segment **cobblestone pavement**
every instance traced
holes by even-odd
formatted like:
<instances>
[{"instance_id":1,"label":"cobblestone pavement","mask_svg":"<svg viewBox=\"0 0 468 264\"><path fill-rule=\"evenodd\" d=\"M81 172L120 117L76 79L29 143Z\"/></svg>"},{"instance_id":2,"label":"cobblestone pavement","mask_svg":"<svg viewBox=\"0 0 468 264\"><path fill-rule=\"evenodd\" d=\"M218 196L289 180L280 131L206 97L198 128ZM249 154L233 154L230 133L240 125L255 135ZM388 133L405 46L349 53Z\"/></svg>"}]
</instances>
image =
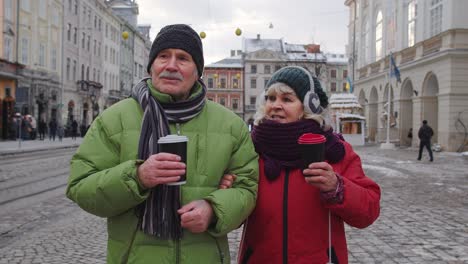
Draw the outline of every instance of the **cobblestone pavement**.
<instances>
[{"instance_id":1,"label":"cobblestone pavement","mask_svg":"<svg viewBox=\"0 0 468 264\"><path fill-rule=\"evenodd\" d=\"M347 227L350 263L468 263L468 162L466 158L449 153L435 153L434 164L427 161L416 161L417 152L413 149L381 150L375 146L356 148L363 161L366 173L382 187L381 216L373 225L363 230ZM52 191L49 198L39 202L31 201L28 206L4 211L0 205L0 264L22 263L105 263L106 245L106 235L105 220L88 214L77 207L63 196L63 188ZM241 228L229 234L232 263L234 263L241 234Z\"/></svg>"}]
</instances>

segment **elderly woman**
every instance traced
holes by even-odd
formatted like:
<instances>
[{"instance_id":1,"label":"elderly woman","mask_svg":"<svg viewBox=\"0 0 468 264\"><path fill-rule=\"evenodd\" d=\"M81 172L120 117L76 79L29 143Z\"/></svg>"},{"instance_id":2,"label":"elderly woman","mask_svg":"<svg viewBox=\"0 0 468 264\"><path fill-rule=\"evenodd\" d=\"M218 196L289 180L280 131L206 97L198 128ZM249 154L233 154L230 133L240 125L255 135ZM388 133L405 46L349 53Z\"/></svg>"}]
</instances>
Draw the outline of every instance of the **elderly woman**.
<instances>
[{"instance_id":1,"label":"elderly woman","mask_svg":"<svg viewBox=\"0 0 468 264\"><path fill-rule=\"evenodd\" d=\"M339 138L325 122L322 114L328 104L328 100L317 79L312 77L308 71L299 67L285 67L274 73L267 85L265 95L261 97L255 118L252 136L256 150L260 155L260 173L258 197L255 209L244 226L244 236L240 246L239 263L295 263L348 263L344 223L357 228L365 228L377 219L380 209L380 187L364 174L359 156L355 153L350 145ZM325 135L326 140L325 147L325 162L312 163L302 171L302 160L297 142L302 133L312 133ZM235 183L235 175L225 175L221 183L221 188L228 188Z\"/></svg>"}]
</instances>

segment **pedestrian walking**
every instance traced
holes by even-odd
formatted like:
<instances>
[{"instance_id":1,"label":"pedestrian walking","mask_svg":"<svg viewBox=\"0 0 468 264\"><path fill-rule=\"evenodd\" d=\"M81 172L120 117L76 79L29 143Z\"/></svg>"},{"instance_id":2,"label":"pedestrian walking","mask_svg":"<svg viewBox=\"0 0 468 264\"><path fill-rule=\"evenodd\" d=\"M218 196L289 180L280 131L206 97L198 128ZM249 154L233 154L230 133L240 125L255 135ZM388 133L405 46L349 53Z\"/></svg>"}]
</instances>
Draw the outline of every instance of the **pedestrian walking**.
<instances>
[{"instance_id":1,"label":"pedestrian walking","mask_svg":"<svg viewBox=\"0 0 468 264\"><path fill-rule=\"evenodd\" d=\"M39 122L38 128L39 132L39 138L40 140L44 140L45 138L45 134L47 129L47 125L45 121L41 118Z\"/></svg>"},{"instance_id":2,"label":"pedestrian walking","mask_svg":"<svg viewBox=\"0 0 468 264\"><path fill-rule=\"evenodd\" d=\"M58 125L57 131L57 135L58 137L60 142L62 142L62 140L64 136L64 127L62 125Z\"/></svg>"},{"instance_id":3,"label":"pedestrian walking","mask_svg":"<svg viewBox=\"0 0 468 264\"><path fill-rule=\"evenodd\" d=\"M57 126L58 126L57 122L54 117L54 119L52 119L49 123L49 138L50 142L51 140L55 141L55 139L57 131Z\"/></svg>"},{"instance_id":4,"label":"pedestrian walking","mask_svg":"<svg viewBox=\"0 0 468 264\"><path fill-rule=\"evenodd\" d=\"M257 191L258 169L258 156L255 152L247 126L239 116L206 98L207 89L201 79L204 65L202 42L198 34L188 25L177 24L164 27L157 35L150 50L147 71L151 77L143 79L133 88L131 97L120 101L103 111L93 122L71 162L70 176L66 195L89 213L108 218L107 224L108 236L107 263L181 263L229 263L230 256L227 235L231 231L238 228L253 210ZM181 156L160 151L157 141L169 134L177 134L188 138L186 162L181 162ZM218 189L219 183L225 172L237 175L238 181L228 190ZM176 185L180 178L186 173L186 184Z\"/></svg>"},{"instance_id":5,"label":"pedestrian walking","mask_svg":"<svg viewBox=\"0 0 468 264\"><path fill-rule=\"evenodd\" d=\"M283 68L273 74L266 86L266 92L260 96L252 133L253 142L260 157L260 172L258 196L255 209L244 225L244 237L241 242L238 263L260 264L301 263L348 263L348 254L344 223L357 228L365 228L374 222L380 214L380 187L364 174L360 159L349 144L341 140L325 122L324 114L329 101L321 87L320 82L302 67L291 66ZM305 133L323 134L325 162L313 162L304 166L298 139ZM226 175L221 183L221 188L228 188L234 182ZM316 152L310 152L309 156L316 155Z\"/></svg>"},{"instance_id":6,"label":"pedestrian walking","mask_svg":"<svg viewBox=\"0 0 468 264\"><path fill-rule=\"evenodd\" d=\"M429 152L430 162L433 162L433 155L431 147L431 139L434 133L433 130L428 124L427 120L423 120L422 125L419 130L418 132L418 136L420 140L418 159L419 160L421 160L422 156L423 149L425 146L428 152Z\"/></svg>"},{"instance_id":7,"label":"pedestrian walking","mask_svg":"<svg viewBox=\"0 0 468 264\"><path fill-rule=\"evenodd\" d=\"M78 124L76 120L73 120L71 126L71 133L72 139L76 141L77 134L78 130Z\"/></svg>"}]
</instances>

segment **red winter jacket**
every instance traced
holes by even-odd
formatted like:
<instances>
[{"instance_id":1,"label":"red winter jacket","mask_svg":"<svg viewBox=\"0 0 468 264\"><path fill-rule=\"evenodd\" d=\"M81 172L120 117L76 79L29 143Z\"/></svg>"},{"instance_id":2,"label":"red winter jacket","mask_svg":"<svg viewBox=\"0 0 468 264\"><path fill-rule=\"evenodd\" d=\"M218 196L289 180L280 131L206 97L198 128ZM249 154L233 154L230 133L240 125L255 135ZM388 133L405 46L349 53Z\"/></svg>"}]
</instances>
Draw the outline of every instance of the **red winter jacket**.
<instances>
[{"instance_id":1,"label":"red winter jacket","mask_svg":"<svg viewBox=\"0 0 468 264\"><path fill-rule=\"evenodd\" d=\"M312 263L323 264L328 262L328 212L331 211L332 256L335 260L334 264L343 264L348 263L346 239L344 229L344 222L353 227L364 228L373 223L379 215L380 187L364 174L359 156L355 153L349 144L344 142L346 154L343 160L336 164L331 164L335 172L343 177L344 185L344 198L342 204L327 204L320 199L320 194L317 188L306 183L301 169L282 170L280 176L271 182L265 177L263 159L260 159L260 175L256 208L248 219L239 254L239 263L258 264L264 264L287 263L291 264Z\"/></svg>"}]
</instances>

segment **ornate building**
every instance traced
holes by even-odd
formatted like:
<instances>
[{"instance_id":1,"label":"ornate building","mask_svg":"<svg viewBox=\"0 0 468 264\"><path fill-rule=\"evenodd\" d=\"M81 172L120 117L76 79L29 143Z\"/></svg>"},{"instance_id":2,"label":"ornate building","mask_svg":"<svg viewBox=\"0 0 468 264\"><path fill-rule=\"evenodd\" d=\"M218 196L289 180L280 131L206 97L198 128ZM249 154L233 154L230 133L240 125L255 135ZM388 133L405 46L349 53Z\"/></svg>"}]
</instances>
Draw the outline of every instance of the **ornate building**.
<instances>
[{"instance_id":1,"label":"ornate building","mask_svg":"<svg viewBox=\"0 0 468 264\"><path fill-rule=\"evenodd\" d=\"M408 130L417 131L423 120L428 120L429 124L434 130L433 142L439 143L445 150L454 151L466 149L468 117L468 90L466 86L468 79L466 72L468 68L468 21L462 10L468 10L468 1L460 0L434 0L428 1L406 0L387 1L379 0L348 0L344 2L350 9L348 56L351 58L349 67L354 81L354 92L363 106L367 122L367 137L369 141L380 142L386 138L386 121L382 115L386 110L386 106L390 103L390 117L395 119L395 125L390 128L390 140L403 145L418 145L418 137L413 137L412 143L407 140ZM390 52L393 52L394 62L399 69L401 82L397 82L393 77L389 78L390 66Z\"/></svg>"}]
</instances>

